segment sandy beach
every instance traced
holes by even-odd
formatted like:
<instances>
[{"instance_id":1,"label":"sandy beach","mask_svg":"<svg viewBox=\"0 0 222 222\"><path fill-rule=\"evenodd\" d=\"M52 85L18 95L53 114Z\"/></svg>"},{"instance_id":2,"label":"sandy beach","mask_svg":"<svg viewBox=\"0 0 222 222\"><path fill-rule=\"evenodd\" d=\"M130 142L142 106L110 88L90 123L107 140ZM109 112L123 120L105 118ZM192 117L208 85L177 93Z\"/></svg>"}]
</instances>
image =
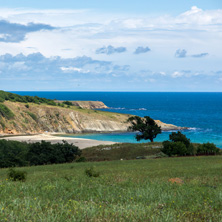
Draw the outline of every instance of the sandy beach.
<instances>
[{"instance_id":1,"label":"sandy beach","mask_svg":"<svg viewBox=\"0 0 222 222\"><path fill-rule=\"evenodd\" d=\"M115 142L107 141L101 141L89 139L76 138L64 137L60 136L56 136L49 134L37 134L39 135L16 136L4 137L0 138L0 139L11 140L22 142L26 142L30 143L39 142L43 140L48 142L55 143L60 143L64 140L77 146L81 149L83 149L89 147L101 145L108 145L115 144Z\"/></svg>"}]
</instances>

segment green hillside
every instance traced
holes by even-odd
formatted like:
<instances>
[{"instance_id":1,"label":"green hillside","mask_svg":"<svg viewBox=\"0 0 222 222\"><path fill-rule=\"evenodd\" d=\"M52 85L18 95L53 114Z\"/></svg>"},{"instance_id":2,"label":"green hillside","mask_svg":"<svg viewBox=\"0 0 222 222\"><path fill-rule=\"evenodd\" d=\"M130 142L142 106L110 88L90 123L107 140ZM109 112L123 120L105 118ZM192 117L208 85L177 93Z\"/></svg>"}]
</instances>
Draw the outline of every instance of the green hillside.
<instances>
[{"instance_id":1,"label":"green hillside","mask_svg":"<svg viewBox=\"0 0 222 222\"><path fill-rule=\"evenodd\" d=\"M1 89L0 94L0 102L8 101L15 102L32 103L41 104L39 103L44 103L50 105L56 105L56 103L52 100L44 98L42 98L35 96L23 96L16 94L8 92L2 91Z\"/></svg>"},{"instance_id":2,"label":"green hillside","mask_svg":"<svg viewBox=\"0 0 222 222\"><path fill-rule=\"evenodd\" d=\"M8 169L1 169L0 173L1 183L0 221L68 221L148 221L161 221L165 222L184 221L222 221L222 215L221 210L222 204L221 200L222 184L222 156L215 156L213 157L198 157L170 158L143 160L117 161L90 163L73 163L69 164L29 167L18 169L27 171L27 180L24 182L14 182L7 179L7 175ZM84 171L92 166L94 166L96 171L100 173L99 177L88 177Z\"/></svg>"}]
</instances>

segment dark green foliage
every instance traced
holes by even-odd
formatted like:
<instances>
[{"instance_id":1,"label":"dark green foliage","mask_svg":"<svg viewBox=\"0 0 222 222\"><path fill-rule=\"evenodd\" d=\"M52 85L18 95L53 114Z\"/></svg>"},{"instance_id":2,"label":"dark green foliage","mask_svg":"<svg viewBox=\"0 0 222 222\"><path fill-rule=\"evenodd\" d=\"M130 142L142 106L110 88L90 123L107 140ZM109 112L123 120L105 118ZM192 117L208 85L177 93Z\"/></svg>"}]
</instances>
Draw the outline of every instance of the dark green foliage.
<instances>
[{"instance_id":1,"label":"dark green foliage","mask_svg":"<svg viewBox=\"0 0 222 222\"><path fill-rule=\"evenodd\" d=\"M150 140L152 143L155 137L156 138L157 135L161 133L161 127L158 126L153 119L148 116L146 116L143 118L142 118L138 116L133 116L128 119L128 123L129 121L131 124L131 126L127 129L130 131L136 131L140 132L136 135L136 140L139 141L143 139L146 140Z\"/></svg>"},{"instance_id":2,"label":"dark green foliage","mask_svg":"<svg viewBox=\"0 0 222 222\"><path fill-rule=\"evenodd\" d=\"M198 146L197 150L197 154L200 155L214 155L219 153L220 151L221 150L214 145L216 144L211 143L207 142L209 143L204 143Z\"/></svg>"},{"instance_id":3,"label":"dark green foliage","mask_svg":"<svg viewBox=\"0 0 222 222\"><path fill-rule=\"evenodd\" d=\"M75 160L77 156L81 156L81 150L77 147L72 144L70 144L65 141L62 142L64 143L51 144L50 142L43 141L35 143L29 145L29 151L27 155L27 157L30 163L30 165L40 165L47 164L64 163L71 162Z\"/></svg>"},{"instance_id":4,"label":"dark green foliage","mask_svg":"<svg viewBox=\"0 0 222 222\"><path fill-rule=\"evenodd\" d=\"M187 154L187 149L184 143L180 142L181 141L177 142L164 141L163 143L163 147L162 152L169 156L180 155L178 156L183 156Z\"/></svg>"},{"instance_id":5,"label":"dark green foliage","mask_svg":"<svg viewBox=\"0 0 222 222\"><path fill-rule=\"evenodd\" d=\"M31 118L37 122L38 118L37 117L34 113L27 111L26 112Z\"/></svg>"},{"instance_id":6,"label":"dark green foliage","mask_svg":"<svg viewBox=\"0 0 222 222\"><path fill-rule=\"evenodd\" d=\"M25 107L28 108L29 108L29 104L26 104Z\"/></svg>"},{"instance_id":7,"label":"dark green foliage","mask_svg":"<svg viewBox=\"0 0 222 222\"><path fill-rule=\"evenodd\" d=\"M76 157L81 155L81 150L77 147L72 144L70 144L65 141L62 143L53 144L44 141L30 144L21 142L13 141L0 140L0 168L13 167L19 166L36 165L52 164L61 163L65 163L75 161Z\"/></svg>"},{"instance_id":8,"label":"dark green foliage","mask_svg":"<svg viewBox=\"0 0 222 222\"><path fill-rule=\"evenodd\" d=\"M58 106L62 107L66 106L62 103L58 103Z\"/></svg>"},{"instance_id":9,"label":"dark green foliage","mask_svg":"<svg viewBox=\"0 0 222 222\"><path fill-rule=\"evenodd\" d=\"M169 135L169 139L173 142L180 142L184 143L186 147L189 147L190 143L190 139L189 139L183 134L179 131L177 132L173 132Z\"/></svg>"},{"instance_id":10,"label":"dark green foliage","mask_svg":"<svg viewBox=\"0 0 222 222\"><path fill-rule=\"evenodd\" d=\"M11 120L14 116L13 112L6 106L4 104L0 103L0 118L1 116L9 120L10 118Z\"/></svg>"},{"instance_id":11,"label":"dark green foliage","mask_svg":"<svg viewBox=\"0 0 222 222\"><path fill-rule=\"evenodd\" d=\"M63 101L63 104L70 106L74 105L71 103L73 102L68 101Z\"/></svg>"},{"instance_id":12,"label":"dark green foliage","mask_svg":"<svg viewBox=\"0 0 222 222\"><path fill-rule=\"evenodd\" d=\"M0 126L1 124L3 131L5 128L5 124L1 119L0 117Z\"/></svg>"},{"instance_id":13,"label":"dark green foliage","mask_svg":"<svg viewBox=\"0 0 222 222\"><path fill-rule=\"evenodd\" d=\"M206 143L196 146L194 146L186 136L180 132L175 133L174 131L169 137L171 141L164 141L163 144L162 152L169 156L184 156L189 155L187 156L200 155L214 155L219 154L220 150L220 149L215 146L215 144L211 143Z\"/></svg>"},{"instance_id":14,"label":"dark green foliage","mask_svg":"<svg viewBox=\"0 0 222 222\"><path fill-rule=\"evenodd\" d=\"M85 157L80 157L75 161L78 162L86 162L87 161Z\"/></svg>"},{"instance_id":15,"label":"dark green foliage","mask_svg":"<svg viewBox=\"0 0 222 222\"><path fill-rule=\"evenodd\" d=\"M85 174L89 177L99 177L100 175L101 174L97 171L96 171L94 167L89 167L91 168L87 168L85 171Z\"/></svg>"},{"instance_id":16,"label":"dark green foliage","mask_svg":"<svg viewBox=\"0 0 222 222\"><path fill-rule=\"evenodd\" d=\"M28 144L15 141L12 141L0 140L0 168L13 167L19 166L18 167L29 165L28 164L28 160L27 162L26 156L28 149Z\"/></svg>"},{"instance_id":17,"label":"dark green foliage","mask_svg":"<svg viewBox=\"0 0 222 222\"><path fill-rule=\"evenodd\" d=\"M57 104L54 101L49 99L37 97L38 96L21 96L13 93L2 91L0 91L0 102L8 101L17 102L30 103L34 103L39 104L44 103L46 104L55 106Z\"/></svg>"},{"instance_id":18,"label":"dark green foliage","mask_svg":"<svg viewBox=\"0 0 222 222\"><path fill-rule=\"evenodd\" d=\"M27 176L27 172L23 171L17 171L11 168L10 170L9 168L8 175L8 179L14 181L20 181L24 182L26 180Z\"/></svg>"}]
</instances>

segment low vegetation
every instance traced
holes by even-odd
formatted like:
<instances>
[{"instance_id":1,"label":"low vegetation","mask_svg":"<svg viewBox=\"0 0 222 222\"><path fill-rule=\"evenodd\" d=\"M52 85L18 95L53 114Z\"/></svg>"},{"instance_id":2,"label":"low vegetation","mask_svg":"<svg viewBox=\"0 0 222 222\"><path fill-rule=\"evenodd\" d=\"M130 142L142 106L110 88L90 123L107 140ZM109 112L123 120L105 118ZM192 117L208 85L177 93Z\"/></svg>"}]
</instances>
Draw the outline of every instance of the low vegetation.
<instances>
[{"instance_id":1,"label":"low vegetation","mask_svg":"<svg viewBox=\"0 0 222 222\"><path fill-rule=\"evenodd\" d=\"M12 119L14 117L14 113L6 106L4 104L0 103L0 120L2 116L3 117L7 119L8 120Z\"/></svg>"},{"instance_id":2,"label":"low vegetation","mask_svg":"<svg viewBox=\"0 0 222 222\"><path fill-rule=\"evenodd\" d=\"M154 143L147 143L135 144L127 143L108 145L109 146L105 145L96 146L91 148L87 148L82 150L82 156L84 156L85 157L87 161L101 161L124 160L137 159L142 159L142 157L149 158L156 158L161 153L162 143L158 143L156 142Z\"/></svg>"},{"instance_id":3,"label":"low vegetation","mask_svg":"<svg viewBox=\"0 0 222 222\"><path fill-rule=\"evenodd\" d=\"M52 100L44 98L42 98L35 96L23 96L16 94L8 92L2 91L0 91L0 102L9 101L15 102L30 103L34 103L39 104L44 103L50 105L57 105L57 103L56 103Z\"/></svg>"},{"instance_id":4,"label":"low vegetation","mask_svg":"<svg viewBox=\"0 0 222 222\"><path fill-rule=\"evenodd\" d=\"M0 206L0 221L56 221L60 222L67 221L127 221L131 222L144 221L158 221L169 222L192 221L196 222L209 221L222 221L221 203L222 179L222 156L202 156L200 157L188 157L155 159L120 161L114 161L77 163L50 165L20 168L14 170L27 172L27 178L25 182L14 181L8 180L8 169L1 169L0 174L1 199ZM100 173L99 177L88 177L84 171L93 167Z\"/></svg>"},{"instance_id":5,"label":"low vegetation","mask_svg":"<svg viewBox=\"0 0 222 222\"><path fill-rule=\"evenodd\" d=\"M220 153L220 149L215 146L215 144L211 143L197 144L195 145L190 142L190 138L189 140L185 135L180 132L173 132L169 137L170 141L164 141L163 144L162 152L169 156L186 156L205 155L215 155Z\"/></svg>"},{"instance_id":6,"label":"low vegetation","mask_svg":"<svg viewBox=\"0 0 222 222\"><path fill-rule=\"evenodd\" d=\"M62 143L52 144L49 142L41 141L43 142L31 143L30 144L26 143L13 141L0 140L0 168L13 167L17 166L42 165L48 164L65 163L74 161L77 157L81 156L81 150L77 147L64 141Z\"/></svg>"},{"instance_id":7,"label":"low vegetation","mask_svg":"<svg viewBox=\"0 0 222 222\"><path fill-rule=\"evenodd\" d=\"M27 173L26 171L16 170L12 168L10 168L8 172L8 179L14 181L20 181L25 182L25 181L27 177Z\"/></svg>"}]
</instances>

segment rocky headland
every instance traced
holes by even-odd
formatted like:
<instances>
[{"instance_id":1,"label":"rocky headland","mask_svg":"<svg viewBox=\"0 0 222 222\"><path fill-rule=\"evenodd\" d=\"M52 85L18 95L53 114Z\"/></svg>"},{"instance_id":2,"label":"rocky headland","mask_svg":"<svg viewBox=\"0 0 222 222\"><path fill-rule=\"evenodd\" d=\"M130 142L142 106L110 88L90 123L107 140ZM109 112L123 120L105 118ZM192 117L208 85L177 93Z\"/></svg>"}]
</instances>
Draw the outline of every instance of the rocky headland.
<instances>
[{"instance_id":1,"label":"rocky headland","mask_svg":"<svg viewBox=\"0 0 222 222\"><path fill-rule=\"evenodd\" d=\"M72 106L68 106L64 107L41 104L29 103L28 105L25 103L8 101L4 101L3 105L5 105L13 114L9 119L0 113L0 134L12 134L16 135L21 134L37 134L46 132L53 133L69 134L73 133L96 132L94 133L103 132L122 132L127 131L128 126L127 120L131 115L117 113L107 112L92 109L99 108L104 108L108 106L101 102L79 101L75 103L79 105ZM157 119L156 122L161 127L163 131L174 130L182 130L186 128L164 123ZM75 104L74 100L72 104Z\"/></svg>"}]
</instances>

